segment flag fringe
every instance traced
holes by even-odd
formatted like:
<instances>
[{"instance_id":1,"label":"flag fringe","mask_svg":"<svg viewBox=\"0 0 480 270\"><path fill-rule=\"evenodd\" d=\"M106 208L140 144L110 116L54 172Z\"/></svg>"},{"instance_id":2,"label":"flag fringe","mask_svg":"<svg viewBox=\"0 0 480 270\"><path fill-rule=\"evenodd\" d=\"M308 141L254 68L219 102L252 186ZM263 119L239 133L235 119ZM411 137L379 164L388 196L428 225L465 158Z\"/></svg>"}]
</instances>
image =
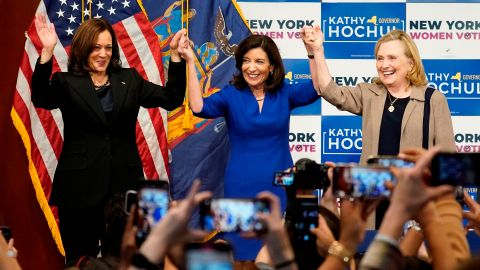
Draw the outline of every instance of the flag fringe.
<instances>
[{"instance_id":1,"label":"flag fringe","mask_svg":"<svg viewBox=\"0 0 480 270\"><path fill-rule=\"evenodd\" d=\"M46 198L42 187L35 167L31 155L31 143L29 138L28 133L24 125L14 107L12 107L11 113L11 117L14 125L22 139L23 143L25 147L29 165L29 172L36 195L37 200L42 210L47 221L48 226L51 232L57 247L60 253L65 257L65 252L61 238L60 232L57 223Z\"/></svg>"}]
</instances>

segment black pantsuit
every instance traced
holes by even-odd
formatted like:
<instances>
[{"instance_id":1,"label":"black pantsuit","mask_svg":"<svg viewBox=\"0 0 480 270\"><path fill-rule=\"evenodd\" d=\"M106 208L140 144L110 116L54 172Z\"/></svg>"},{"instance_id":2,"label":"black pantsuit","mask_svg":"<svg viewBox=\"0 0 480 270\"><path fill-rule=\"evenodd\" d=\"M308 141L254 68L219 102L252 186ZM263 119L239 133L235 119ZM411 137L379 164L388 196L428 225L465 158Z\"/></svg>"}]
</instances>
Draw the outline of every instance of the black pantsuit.
<instances>
[{"instance_id":1,"label":"black pantsuit","mask_svg":"<svg viewBox=\"0 0 480 270\"><path fill-rule=\"evenodd\" d=\"M57 72L50 78L52 71L52 61L42 64L37 62L32 78L32 102L37 107L50 110L60 108L64 123L64 141L53 181L50 203L59 207L62 238L66 250L67 260L73 259L70 254L82 254L89 255L92 249L89 245L83 245L82 241L90 242L90 231L103 226L103 207L113 193L135 188L136 181L143 176L142 165L136 143L136 122L140 106L147 108L162 107L170 111L181 105L184 99L186 84L185 62L176 63L170 62L168 83L163 87L144 80L135 69L127 68L112 70L108 72L113 98L113 109L109 120L105 115L89 74L77 75L67 72ZM79 235L72 240L69 227L74 223L82 223L82 219L84 224L78 224ZM93 217L97 222L87 221ZM97 235L102 236L100 231ZM70 214L76 212L75 216Z\"/></svg>"}]
</instances>

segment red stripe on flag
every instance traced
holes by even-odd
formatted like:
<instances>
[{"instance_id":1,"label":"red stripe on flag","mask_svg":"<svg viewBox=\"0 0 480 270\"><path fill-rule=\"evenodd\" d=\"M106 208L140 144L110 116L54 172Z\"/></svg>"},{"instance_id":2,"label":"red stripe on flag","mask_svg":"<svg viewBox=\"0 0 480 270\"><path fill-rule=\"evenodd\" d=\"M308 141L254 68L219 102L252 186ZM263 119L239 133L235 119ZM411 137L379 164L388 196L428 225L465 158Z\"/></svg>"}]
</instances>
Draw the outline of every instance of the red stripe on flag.
<instances>
[{"instance_id":1,"label":"red stripe on flag","mask_svg":"<svg viewBox=\"0 0 480 270\"><path fill-rule=\"evenodd\" d=\"M163 65L161 61L161 53L156 33L152 29L150 24L143 14L139 13L133 16L134 17L143 34L144 38L147 42L157 68L159 71L161 78L162 85L164 81L164 74ZM170 176L168 161L168 143L166 137L166 133L164 127L164 121L159 109L148 109L149 114L157 137L157 141L160 149L167 175Z\"/></svg>"},{"instance_id":2,"label":"red stripe on flag","mask_svg":"<svg viewBox=\"0 0 480 270\"><path fill-rule=\"evenodd\" d=\"M63 140L61 136L60 131L50 111L42 109L34 109L32 105L31 109L34 110L32 113L37 113L38 117L40 118L40 122L46 134L50 144L51 144L57 159L59 158L61 150L61 146L63 142ZM21 61L20 69L28 83L28 89L31 94L31 84L30 86L32 75L32 70L28 59L29 55L24 51L24 56Z\"/></svg>"},{"instance_id":3,"label":"red stripe on flag","mask_svg":"<svg viewBox=\"0 0 480 270\"><path fill-rule=\"evenodd\" d=\"M113 25L115 33L116 33L118 42L122 49L130 67L135 67L140 74L146 79L148 79L145 75L146 73L144 68L139 57L135 46L122 23L117 23Z\"/></svg>"},{"instance_id":4,"label":"red stripe on flag","mask_svg":"<svg viewBox=\"0 0 480 270\"><path fill-rule=\"evenodd\" d=\"M148 109L149 114L152 121L153 127L157 136L158 143L163 159L165 169L170 180L170 174L168 160L168 143L166 137L166 132L165 132L163 119L159 109Z\"/></svg>"},{"instance_id":5,"label":"red stripe on flag","mask_svg":"<svg viewBox=\"0 0 480 270\"><path fill-rule=\"evenodd\" d=\"M46 198L49 199L52 185L52 179L51 179L46 167L45 163L42 157L39 149L37 144L35 140L31 140L32 152L32 160L35 165L36 170L40 180L40 182ZM31 130L29 130L30 139L31 138L33 138L31 134Z\"/></svg>"},{"instance_id":6,"label":"red stripe on flag","mask_svg":"<svg viewBox=\"0 0 480 270\"><path fill-rule=\"evenodd\" d=\"M137 13L134 17L138 25L142 31L144 37L147 42L158 70L159 70L162 84L163 85L165 80L164 77L164 72L163 65L161 59L161 51L159 45L158 38L151 26L150 23L142 13Z\"/></svg>"},{"instance_id":7,"label":"red stripe on flag","mask_svg":"<svg viewBox=\"0 0 480 270\"><path fill-rule=\"evenodd\" d=\"M137 147L142 160L143 168L145 175L146 179L154 179L158 178L158 173L157 173L154 165L153 158L149 149L143 133L137 120L136 129L136 137Z\"/></svg>"}]
</instances>

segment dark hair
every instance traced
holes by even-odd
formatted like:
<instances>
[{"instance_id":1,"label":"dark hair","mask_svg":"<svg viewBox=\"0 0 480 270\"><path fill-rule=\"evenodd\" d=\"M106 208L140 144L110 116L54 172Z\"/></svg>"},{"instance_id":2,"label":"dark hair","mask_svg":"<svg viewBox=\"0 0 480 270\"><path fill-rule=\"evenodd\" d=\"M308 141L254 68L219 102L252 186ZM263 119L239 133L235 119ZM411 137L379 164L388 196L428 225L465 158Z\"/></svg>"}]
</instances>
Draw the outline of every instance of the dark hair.
<instances>
[{"instance_id":1,"label":"dark hair","mask_svg":"<svg viewBox=\"0 0 480 270\"><path fill-rule=\"evenodd\" d=\"M126 222L128 217L124 209L125 197L124 193L115 193L106 204L104 214L104 219L106 227L104 239L103 237L102 242L102 255L107 256L120 257L121 248L121 244Z\"/></svg>"},{"instance_id":2,"label":"dark hair","mask_svg":"<svg viewBox=\"0 0 480 270\"><path fill-rule=\"evenodd\" d=\"M244 55L250 50L256 48L261 48L267 54L269 62L274 67L273 74L269 75L265 83L265 92L274 92L278 90L284 81L285 77L285 69L277 46L273 40L269 37L264 35L253 34L246 38L239 44L235 54L236 67L239 74L235 74L231 83L238 89L246 88L248 85L242 73L242 67Z\"/></svg>"},{"instance_id":3,"label":"dark hair","mask_svg":"<svg viewBox=\"0 0 480 270\"><path fill-rule=\"evenodd\" d=\"M79 26L73 38L68 64L68 70L73 73L79 75L87 74L91 69L88 63L88 58L92 51L100 33L107 31L109 32L112 38L112 55L109 64L107 68L107 72L121 67L121 63L118 44L116 36L112 27L105 19L92 18L86 21Z\"/></svg>"}]
</instances>

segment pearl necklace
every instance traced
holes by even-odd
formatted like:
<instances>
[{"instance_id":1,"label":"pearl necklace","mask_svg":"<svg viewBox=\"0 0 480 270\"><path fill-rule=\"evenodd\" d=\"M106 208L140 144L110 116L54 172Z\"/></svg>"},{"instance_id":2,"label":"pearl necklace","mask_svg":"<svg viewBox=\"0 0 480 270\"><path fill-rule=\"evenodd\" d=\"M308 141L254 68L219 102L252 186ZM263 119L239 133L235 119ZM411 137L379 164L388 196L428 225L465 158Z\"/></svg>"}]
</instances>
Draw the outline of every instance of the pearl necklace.
<instances>
[{"instance_id":1,"label":"pearl necklace","mask_svg":"<svg viewBox=\"0 0 480 270\"><path fill-rule=\"evenodd\" d=\"M265 96L261 96L263 97L256 97L254 98L258 101L261 101L265 99Z\"/></svg>"},{"instance_id":2,"label":"pearl necklace","mask_svg":"<svg viewBox=\"0 0 480 270\"><path fill-rule=\"evenodd\" d=\"M107 80L102 84L97 84L96 80L95 82L94 80L94 86L96 90L100 89L106 86L110 85L110 81L108 77L107 76Z\"/></svg>"}]
</instances>

